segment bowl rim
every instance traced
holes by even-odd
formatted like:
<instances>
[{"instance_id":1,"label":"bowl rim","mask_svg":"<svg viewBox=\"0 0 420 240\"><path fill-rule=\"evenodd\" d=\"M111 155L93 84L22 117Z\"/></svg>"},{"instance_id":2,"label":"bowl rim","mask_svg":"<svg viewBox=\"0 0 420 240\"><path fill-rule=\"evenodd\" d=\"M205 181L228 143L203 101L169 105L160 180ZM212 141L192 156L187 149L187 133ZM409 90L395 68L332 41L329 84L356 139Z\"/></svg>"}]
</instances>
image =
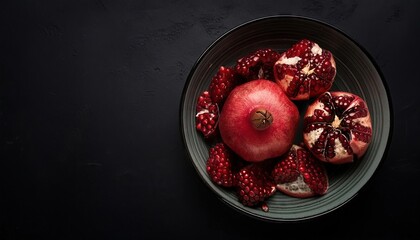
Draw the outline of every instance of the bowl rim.
<instances>
[{"instance_id":1,"label":"bowl rim","mask_svg":"<svg viewBox=\"0 0 420 240\"><path fill-rule=\"evenodd\" d=\"M385 90L386 95L388 99L389 115L389 132L387 141L381 160L372 174L356 193L351 196L340 204L326 211L316 214L301 218L291 219L275 219L258 216L249 212L245 214L244 212L237 208L223 197L218 194L215 194L218 199L241 214L246 215L252 218L264 221L277 223L282 222L299 222L306 221L324 216L340 208L348 203L366 189L371 183L373 178L384 164L384 162L388 159L390 146L392 141L394 129L394 112L390 89L385 77L377 63L370 53L359 42L355 40L342 30L335 26L318 19L310 17L290 14L280 14L278 15L271 15L252 19L235 26L223 33L208 45L200 55L192 66L183 87L181 98L179 105L179 128L183 144L184 152L190 160L190 164L194 167L197 173L199 172L196 165L193 162L194 160L190 152L187 147L187 140L183 126L184 122L183 115L186 92L190 84L193 75L201 62L209 52L211 50L221 41L232 33L239 29L260 21L274 21L277 19L295 19L313 22L323 25L336 31L341 34L359 48L372 64L380 77ZM198 173L202 182L214 193L214 191L206 180Z\"/></svg>"}]
</instances>

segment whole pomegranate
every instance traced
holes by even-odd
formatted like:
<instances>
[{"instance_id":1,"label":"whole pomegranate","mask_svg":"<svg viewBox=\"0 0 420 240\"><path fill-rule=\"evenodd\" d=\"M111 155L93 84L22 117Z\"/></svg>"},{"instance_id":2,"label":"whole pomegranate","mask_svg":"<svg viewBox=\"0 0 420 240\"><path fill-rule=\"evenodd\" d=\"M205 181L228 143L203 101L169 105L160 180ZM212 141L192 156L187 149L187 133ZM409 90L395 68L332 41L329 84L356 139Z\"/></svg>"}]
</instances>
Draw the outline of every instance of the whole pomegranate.
<instances>
[{"instance_id":1,"label":"whole pomegranate","mask_svg":"<svg viewBox=\"0 0 420 240\"><path fill-rule=\"evenodd\" d=\"M358 96L354 94L346 92L326 92L318 97L308 108L304 117L303 136L306 147L320 160L337 164L352 162L355 154L359 158L365 153L372 138L372 124L368 107L364 100Z\"/></svg>"},{"instance_id":2,"label":"whole pomegranate","mask_svg":"<svg viewBox=\"0 0 420 240\"><path fill-rule=\"evenodd\" d=\"M251 162L257 162L276 157L286 153L290 148L294 139L299 119L299 113L297 108L285 94L277 84L269 80L259 79L242 84L233 89L227 98L221 111L219 119L219 130L224 143L245 160Z\"/></svg>"},{"instance_id":3,"label":"whole pomegranate","mask_svg":"<svg viewBox=\"0 0 420 240\"><path fill-rule=\"evenodd\" d=\"M327 50L321 48L317 43L304 39L293 45L292 47L282 54L274 66L274 74L276 82L279 84L291 100L305 100L319 95L324 92L328 91L332 86L336 73L336 64L333 55Z\"/></svg>"}]
</instances>

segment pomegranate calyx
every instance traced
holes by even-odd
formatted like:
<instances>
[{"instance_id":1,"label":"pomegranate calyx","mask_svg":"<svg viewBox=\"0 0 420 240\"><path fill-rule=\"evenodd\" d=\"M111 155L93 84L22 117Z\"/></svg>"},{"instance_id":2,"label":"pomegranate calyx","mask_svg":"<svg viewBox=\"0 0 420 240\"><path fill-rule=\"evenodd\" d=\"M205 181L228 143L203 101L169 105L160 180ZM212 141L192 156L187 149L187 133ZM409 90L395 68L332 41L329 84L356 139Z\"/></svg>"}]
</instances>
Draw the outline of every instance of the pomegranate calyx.
<instances>
[{"instance_id":1,"label":"pomegranate calyx","mask_svg":"<svg viewBox=\"0 0 420 240\"><path fill-rule=\"evenodd\" d=\"M250 118L252 126L257 130L264 130L268 128L271 124L273 121L273 117L271 113L265 109L257 108L251 112Z\"/></svg>"}]
</instances>

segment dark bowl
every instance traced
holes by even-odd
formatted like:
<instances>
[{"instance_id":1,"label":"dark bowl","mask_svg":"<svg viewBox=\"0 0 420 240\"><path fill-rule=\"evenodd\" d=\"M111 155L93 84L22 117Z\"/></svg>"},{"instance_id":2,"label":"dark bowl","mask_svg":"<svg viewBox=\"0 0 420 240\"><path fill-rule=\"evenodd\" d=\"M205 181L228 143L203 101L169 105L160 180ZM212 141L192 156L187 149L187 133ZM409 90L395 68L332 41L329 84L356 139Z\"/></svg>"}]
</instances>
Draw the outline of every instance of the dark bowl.
<instances>
[{"instance_id":1,"label":"dark bowl","mask_svg":"<svg viewBox=\"0 0 420 240\"><path fill-rule=\"evenodd\" d=\"M296 221L313 218L333 211L351 200L371 178L378 167L387 150L392 124L392 117L390 105L390 96L380 71L369 55L362 47L341 31L332 26L316 20L294 16L272 16L254 20L238 26L226 33L209 46L199 58L190 73L184 88L181 101L180 112L181 131L186 150L198 174L213 192L224 202L235 209L249 216L270 221ZM206 162L208 154L209 145L195 128L195 107L198 96L208 87L211 80L221 65L228 66L233 66L238 59L258 49L265 48L272 48L280 52L290 48L292 44L304 38L317 42L323 48L330 50L334 55L337 66L337 75L331 91L337 90L351 92L361 97L367 102L371 115L373 127L373 134L372 141L365 155L361 158L350 164L335 166L328 166L330 186L328 193L323 196L304 199L293 198L278 192L268 200L269 212L264 212L259 207L252 208L244 206L239 202L234 190L221 187L212 183L206 172ZM309 101L297 103L302 116ZM301 137L299 133L294 143L299 143Z\"/></svg>"}]
</instances>

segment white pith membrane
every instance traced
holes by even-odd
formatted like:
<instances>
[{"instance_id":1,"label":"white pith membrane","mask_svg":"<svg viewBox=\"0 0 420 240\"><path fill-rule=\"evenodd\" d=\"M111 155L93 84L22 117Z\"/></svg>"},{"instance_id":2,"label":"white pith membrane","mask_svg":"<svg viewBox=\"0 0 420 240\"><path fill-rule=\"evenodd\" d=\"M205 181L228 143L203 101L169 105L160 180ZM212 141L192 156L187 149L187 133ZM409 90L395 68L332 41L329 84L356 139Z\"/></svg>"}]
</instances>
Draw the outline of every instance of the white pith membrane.
<instances>
[{"instance_id":1,"label":"white pith membrane","mask_svg":"<svg viewBox=\"0 0 420 240\"><path fill-rule=\"evenodd\" d=\"M196 117L200 117L198 116L205 114L209 114L210 118L210 119L214 119L216 116L216 114L211 112L207 109L204 109L200 111L196 114ZM217 121L215 125L217 125L218 122Z\"/></svg>"},{"instance_id":2,"label":"white pith membrane","mask_svg":"<svg viewBox=\"0 0 420 240\"><path fill-rule=\"evenodd\" d=\"M346 149L345 149L337 137L334 141L334 150L337 156L338 155L347 155L348 153Z\"/></svg>"},{"instance_id":3,"label":"white pith membrane","mask_svg":"<svg viewBox=\"0 0 420 240\"><path fill-rule=\"evenodd\" d=\"M196 118L197 117L203 114L211 112L207 109L204 109L200 111L196 114Z\"/></svg>"},{"instance_id":4,"label":"white pith membrane","mask_svg":"<svg viewBox=\"0 0 420 240\"><path fill-rule=\"evenodd\" d=\"M275 63L278 64L295 65L301 60L301 58L297 56L289 58L287 58L285 54Z\"/></svg>"},{"instance_id":5,"label":"white pith membrane","mask_svg":"<svg viewBox=\"0 0 420 240\"><path fill-rule=\"evenodd\" d=\"M313 47L311 48L311 52L315 55L321 55L322 53L322 47L321 49L317 43L314 43Z\"/></svg>"},{"instance_id":6,"label":"white pith membrane","mask_svg":"<svg viewBox=\"0 0 420 240\"><path fill-rule=\"evenodd\" d=\"M319 128L318 128L309 132L308 135L308 142L311 146L312 147L320 136L324 130L325 129L321 127Z\"/></svg>"},{"instance_id":7,"label":"white pith membrane","mask_svg":"<svg viewBox=\"0 0 420 240\"><path fill-rule=\"evenodd\" d=\"M333 128L338 128L339 127L341 123L341 118L340 120L336 114L334 120L331 124Z\"/></svg>"},{"instance_id":8,"label":"white pith membrane","mask_svg":"<svg viewBox=\"0 0 420 240\"><path fill-rule=\"evenodd\" d=\"M288 191L299 194L312 195L313 195L313 192L306 183L305 183L303 178L302 175L299 175L295 181L291 182L283 183L279 183L276 185L279 190L284 192L288 192Z\"/></svg>"},{"instance_id":9,"label":"white pith membrane","mask_svg":"<svg viewBox=\"0 0 420 240\"><path fill-rule=\"evenodd\" d=\"M301 69L301 72L305 75L307 76L311 74L315 71L315 68L310 69L312 68L310 68L311 63L309 62L305 67Z\"/></svg>"}]
</instances>

